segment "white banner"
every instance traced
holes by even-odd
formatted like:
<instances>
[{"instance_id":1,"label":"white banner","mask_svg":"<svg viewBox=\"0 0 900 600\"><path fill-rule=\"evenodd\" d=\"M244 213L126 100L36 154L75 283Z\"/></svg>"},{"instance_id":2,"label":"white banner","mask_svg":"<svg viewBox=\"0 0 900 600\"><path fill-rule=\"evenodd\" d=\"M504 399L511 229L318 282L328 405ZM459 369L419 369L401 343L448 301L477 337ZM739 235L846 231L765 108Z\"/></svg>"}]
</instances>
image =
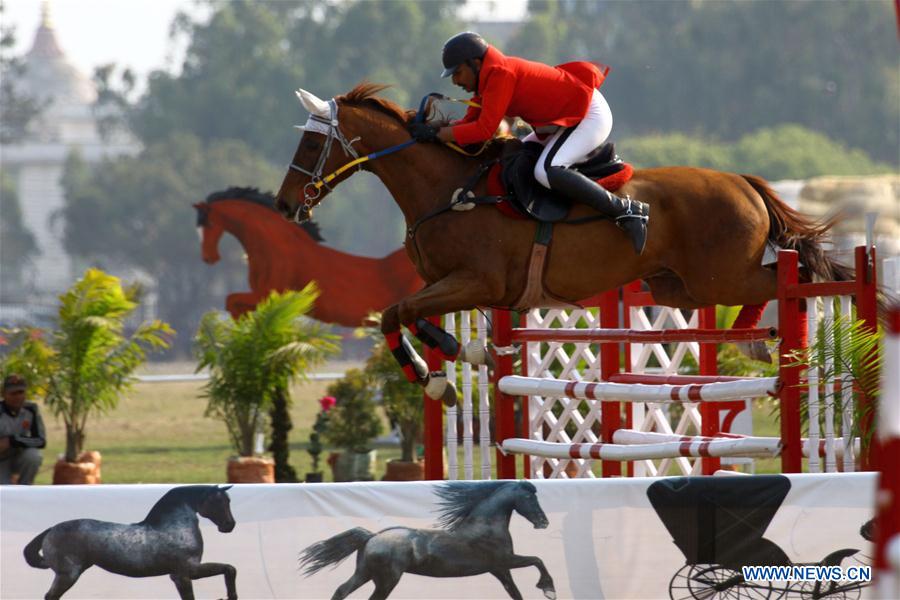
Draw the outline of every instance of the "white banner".
<instances>
[{"instance_id":1,"label":"white banner","mask_svg":"<svg viewBox=\"0 0 900 600\"><path fill-rule=\"evenodd\" d=\"M872 551L860 528L873 517L875 474L848 474L687 478L385 483L207 486L139 485L0 487L0 596L5 599L44 597L54 581L65 598L177 598L175 579L192 588L197 598L224 598L228 565L236 572L236 595L243 598L329 598L358 571L359 586L348 597L369 598L375 591L374 576L389 598L510 598L503 585L517 587L524 598L704 598L712 577L728 576L747 561L820 563L830 555L845 566L867 564ZM343 555L347 558L305 577L304 569ZM770 583L773 599L790 583ZM735 580L735 586L760 585ZM332 543L313 545L336 537Z\"/></svg>"}]
</instances>

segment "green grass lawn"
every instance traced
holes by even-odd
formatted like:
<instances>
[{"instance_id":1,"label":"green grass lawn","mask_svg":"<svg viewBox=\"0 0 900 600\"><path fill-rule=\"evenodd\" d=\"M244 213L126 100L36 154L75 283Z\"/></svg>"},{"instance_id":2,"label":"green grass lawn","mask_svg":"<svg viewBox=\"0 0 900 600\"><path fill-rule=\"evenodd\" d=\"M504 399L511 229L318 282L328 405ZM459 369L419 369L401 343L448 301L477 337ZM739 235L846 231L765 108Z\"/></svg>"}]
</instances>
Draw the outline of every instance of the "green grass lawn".
<instances>
[{"instance_id":1,"label":"green grass lawn","mask_svg":"<svg viewBox=\"0 0 900 600\"><path fill-rule=\"evenodd\" d=\"M176 383L138 383L112 413L92 417L88 424L86 449L99 450L103 456L102 477L104 483L211 483L224 481L227 461L234 453L230 447L224 422L204 416L206 401L201 396L202 382L180 382ZM301 479L311 470L311 458L306 449L310 428L319 407L318 399L324 395L329 381L313 381L293 386L291 414L294 428L290 433L291 462ZM53 464L64 449L65 434L63 425L44 409L44 416L48 431L48 445L36 484L51 483ZM778 425L771 413L771 404L757 402L754 407L754 431L757 436L778 436ZM377 448L376 478L382 478L387 461L400 456L399 446ZM756 473L780 473L780 459L769 459L756 462ZM473 458L476 474L480 472L480 450L476 446ZM328 449L321 456L326 480L331 480L331 471L324 463ZM462 447L459 448L459 464L463 462ZM599 462L594 470L599 473Z\"/></svg>"},{"instance_id":2,"label":"green grass lawn","mask_svg":"<svg viewBox=\"0 0 900 600\"><path fill-rule=\"evenodd\" d=\"M89 420L85 448L100 451L103 457L102 478L105 483L172 482L224 482L227 459L233 455L224 422L204 416L206 401L201 396L202 382L179 382L175 383L140 383L122 400L117 409L105 415L95 416ZM291 448L291 461L301 478L311 469L311 458L305 449L314 417L319 408L318 400L330 382L312 381L293 386L291 416L295 428L290 432ZM45 419L48 431L48 445L37 483L51 483L54 460L64 451L65 433L63 424L45 411ZM399 449L381 450L383 468L384 458L399 456Z\"/></svg>"}]
</instances>

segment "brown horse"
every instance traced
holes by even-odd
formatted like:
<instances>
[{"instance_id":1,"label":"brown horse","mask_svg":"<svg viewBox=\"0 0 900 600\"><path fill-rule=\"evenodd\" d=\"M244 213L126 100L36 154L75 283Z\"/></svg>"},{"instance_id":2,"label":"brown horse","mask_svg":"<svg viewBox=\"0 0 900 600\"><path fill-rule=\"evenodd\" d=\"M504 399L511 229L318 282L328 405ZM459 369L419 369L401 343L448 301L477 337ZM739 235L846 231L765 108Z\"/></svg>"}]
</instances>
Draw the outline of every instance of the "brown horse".
<instances>
[{"instance_id":1,"label":"brown horse","mask_svg":"<svg viewBox=\"0 0 900 600\"><path fill-rule=\"evenodd\" d=\"M824 254L820 242L832 223L816 224L785 205L760 177L685 167L639 169L620 192L652 205L645 251L638 257L623 232L608 220L579 225L557 224L543 275L543 297L574 303L640 278L647 282L657 303L687 309L715 304L732 305L762 304L776 296L776 273L762 264L767 243L798 250L809 275L830 279L846 277L845 270ZM466 211L451 210L426 218L450 203L452 194L479 169L480 161L438 144L416 144L360 165L380 178L401 209L408 227L406 250L427 286L383 311L382 329L409 379L421 383L430 397L452 401L450 387L427 370L400 333L401 325L451 357L458 349L455 339L422 319L479 306L528 308L517 304L526 286L529 260L537 225L534 221L511 219L489 205ZM279 208L287 215L304 215L352 171L343 172L329 182L327 177L357 155L369 155L411 140L406 128L413 113L375 95L385 86L365 83L328 102L300 89L298 95L311 116L277 196ZM591 214L589 209L578 204L571 209L573 219ZM481 355L464 353L463 360L477 361ZM485 194L486 183L481 180L474 193Z\"/></svg>"},{"instance_id":2,"label":"brown horse","mask_svg":"<svg viewBox=\"0 0 900 600\"><path fill-rule=\"evenodd\" d=\"M310 221L299 225L285 221L275 209L275 200L272 195L248 188L230 188L209 195L205 202L196 204L198 229L201 235L201 251L204 262L214 265L220 258L218 247L222 235L227 231L239 240L248 257L248 280L252 291L228 294L225 307L234 318L252 309L273 291L301 290L311 281L316 281L320 292L310 316L322 321L357 328L370 313L392 304L422 288L423 284L401 248L382 258L371 258L345 253L323 245L318 226ZM286 264L281 258L287 254L293 259Z\"/></svg>"}]
</instances>

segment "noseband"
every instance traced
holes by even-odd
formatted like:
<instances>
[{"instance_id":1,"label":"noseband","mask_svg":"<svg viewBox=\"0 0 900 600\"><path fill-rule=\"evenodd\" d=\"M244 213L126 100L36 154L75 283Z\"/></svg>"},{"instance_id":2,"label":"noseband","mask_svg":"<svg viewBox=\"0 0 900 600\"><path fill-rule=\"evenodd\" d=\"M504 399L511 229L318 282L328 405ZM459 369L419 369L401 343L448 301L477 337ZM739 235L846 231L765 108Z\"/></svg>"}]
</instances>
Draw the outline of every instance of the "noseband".
<instances>
[{"instance_id":1,"label":"noseband","mask_svg":"<svg viewBox=\"0 0 900 600\"><path fill-rule=\"evenodd\" d=\"M289 165L289 169L298 171L310 177L310 181L303 187L303 201L295 213L293 220L298 223L308 220L310 211L321 195L323 186L329 191L333 189L327 184L333 177L323 177L324 168L332 147L333 141L338 140L346 156L359 160L359 156L352 144L360 139L359 137L348 140L339 129L338 112L338 106L333 98L328 103L330 114L328 118L315 114L311 114L305 126L299 128L306 132L322 133L325 137L325 143L318 157L313 171L307 170L293 162Z\"/></svg>"}]
</instances>

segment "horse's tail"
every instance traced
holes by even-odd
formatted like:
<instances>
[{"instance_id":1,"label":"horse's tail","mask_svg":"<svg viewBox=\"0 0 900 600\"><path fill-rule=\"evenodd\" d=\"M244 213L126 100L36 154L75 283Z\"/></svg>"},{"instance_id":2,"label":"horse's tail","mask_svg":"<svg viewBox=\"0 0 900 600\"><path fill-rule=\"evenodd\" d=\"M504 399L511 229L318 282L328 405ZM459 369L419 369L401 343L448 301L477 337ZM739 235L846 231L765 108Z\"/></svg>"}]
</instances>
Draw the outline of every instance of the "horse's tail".
<instances>
[{"instance_id":1,"label":"horse's tail","mask_svg":"<svg viewBox=\"0 0 900 600\"><path fill-rule=\"evenodd\" d=\"M323 541L318 542L309 546L301 552L299 562L305 576L311 575L329 565L337 565L351 554L364 546L375 534L361 527L357 527L346 531Z\"/></svg>"},{"instance_id":2,"label":"horse's tail","mask_svg":"<svg viewBox=\"0 0 900 600\"><path fill-rule=\"evenodd\" d=\"M769 218L769 240L780 247L797 251L801 262L809 272L810 279L815 276L828 281L847 281L853 279L853 270L839 263L826 253L822 246L822 241L827 240L828 232L838 220L838 215L822 222L816 222L788 206L768 184L765 180L756 175L741 175L763 199Z\"/></svg>"},{"instance_id":3,"label":"horse's tail","mask_svg":"<svg viewBox=\"0 0 900 600\"><path fill-rule=\"evenodd\" d=\"M51 529L48 528L29 542L24 549L23 553L26 561L31 567L42 569L48 569L49 565L45 562L44 558L41 554L41 547L44 539Z\"/></svg>"}]
</instances>

